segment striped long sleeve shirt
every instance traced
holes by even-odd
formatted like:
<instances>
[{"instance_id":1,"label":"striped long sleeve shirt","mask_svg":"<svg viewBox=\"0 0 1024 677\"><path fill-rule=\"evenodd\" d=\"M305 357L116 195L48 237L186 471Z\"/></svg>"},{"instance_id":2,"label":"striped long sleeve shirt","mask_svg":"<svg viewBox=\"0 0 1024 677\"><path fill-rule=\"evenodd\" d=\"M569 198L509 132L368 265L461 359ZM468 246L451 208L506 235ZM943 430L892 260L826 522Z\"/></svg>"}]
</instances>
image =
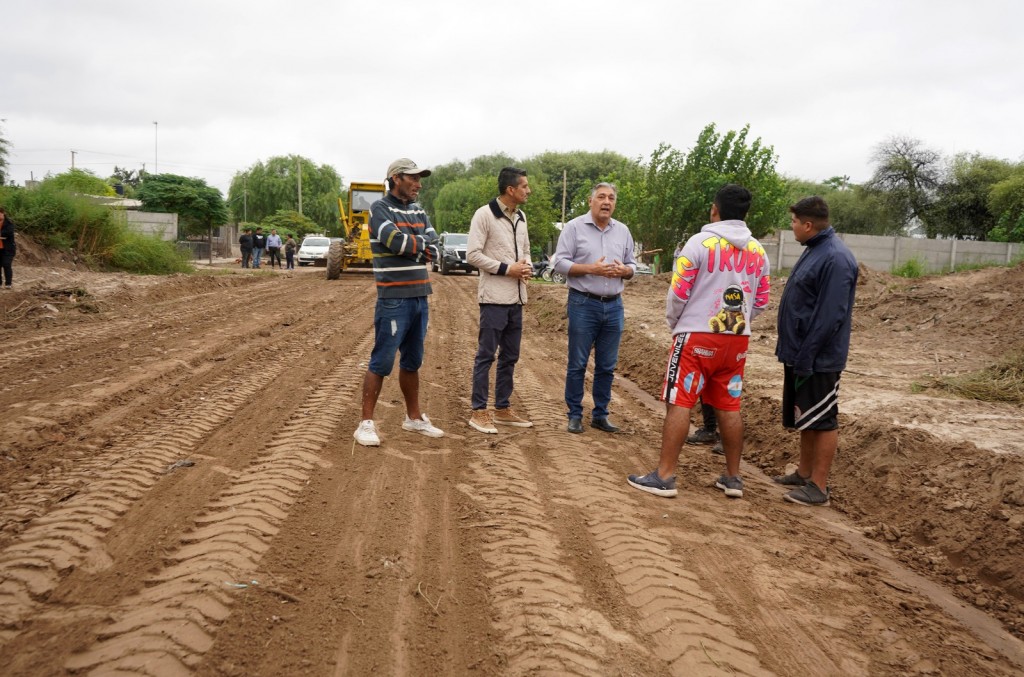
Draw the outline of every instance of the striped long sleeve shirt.
<instances>
[{"instance_id":1,"label":"striped long sleeve shirt","mask_svg":"<svg viewBox=\"0 0 1024 677\"><path fill-rule=\"evenodd\" d=\"M436 244L438 237L425 212L416 202L404 203L389 192L384 198L372 203L369 228L375 280L379 298L404 298L426 296L432 293L427 265L437 254Z\"/></svg>"}]
</instances>

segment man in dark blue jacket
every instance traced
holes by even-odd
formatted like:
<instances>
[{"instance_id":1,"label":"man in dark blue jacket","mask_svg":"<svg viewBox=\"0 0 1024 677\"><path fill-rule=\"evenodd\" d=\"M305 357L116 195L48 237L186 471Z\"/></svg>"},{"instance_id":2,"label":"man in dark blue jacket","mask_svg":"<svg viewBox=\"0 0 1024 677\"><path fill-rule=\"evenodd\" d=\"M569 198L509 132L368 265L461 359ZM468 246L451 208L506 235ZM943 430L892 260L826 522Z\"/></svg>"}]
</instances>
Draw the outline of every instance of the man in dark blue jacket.
<instances>
[{"instance_id":1,"label":"man in dark blue jacket","mask_svg":"<svg viewBox=\"0 0 1024 677\"><path fill-rule=\"evenodd\" d=\"M845 369L849 347L858 268L855 258L830 225L828 206L822 198L816 196L803 199L790 207L792 230L796 240L806 247L790 274L779 305L776 356L784 364L783 409L783 427L800 430L800 458L796 472L773 478L776 483L794 488L783 497L788 501L808 506L828 506L830 498L827 479L838 444L838 389L841 372Z\"/></svg>"}]
</instances>

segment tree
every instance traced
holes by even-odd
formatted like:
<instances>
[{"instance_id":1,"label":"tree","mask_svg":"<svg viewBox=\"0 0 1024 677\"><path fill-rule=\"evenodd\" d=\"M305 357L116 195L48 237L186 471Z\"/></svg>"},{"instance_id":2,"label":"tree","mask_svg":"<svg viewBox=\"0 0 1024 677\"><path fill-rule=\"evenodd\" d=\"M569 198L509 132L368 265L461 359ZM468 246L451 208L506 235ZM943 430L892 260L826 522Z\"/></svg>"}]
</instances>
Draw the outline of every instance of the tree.
<instances>
[{"instance_id":1,"label":"tree","mask_svg":"<svg viewBox=\"0 0 1024 677\"><path fill-rule=\"evenodd\" d=\"M461 178L447 184L438 193L434 202L434 216L431 220L437 232L468 232L472 216L478 208L497 196L496 180L483 175L470 178Z\"/></svg>"},{"instance_id":2,"label":"tree","mask_svg":"<svg viewBox=\"0 0 1024 677\"><path fill-rule=\"evenodd\" d=\"M855 234L880 235L894 235L902 232L902 222L893 215L883 193L850 182L848 177L832 177L824 182L818 183L795 178L786 178L786 203L790 205L806 197L816 195L824 198L829 206L831 225L839 232Z\"/></svg>"},{"instance_id":3,"label":"tree","mask_svg":"<svg viewBox=\"0 0 1024 677\"><path fill-rule=\"evenodd\" d=\"M694 232L709 221L710 206L718 189L726 183L737 183L747 188L754 196L746 221L755 236L761 237L784 224L787 206L786 197L786 183L775 171L776 157L773 147L763 145L760 138L748 143L749 125L739 130L718 134L714 124L709 124L701 132L694 146L686 155L666 144L661 144L651 155L641 179L627 183L620 191L619 204L625 221L634 227L634 236L645 248L672 251L685 234Z\"/></svg>"},{"instance_id":4,"label":"tree","mask_svg":"<svg viewBox=\"0 0 1024 677\"><path fill-rule=\"evenodd\" d=\"M903 228L910 226L915 219L924 225L927 236L933 238L938 234L929 211L935 199L935 192L940 182L941 170L940 164L941 156L938 152L924 147L920 140L907 137L893 137L877 146L872 158L877 165L874 173L867 187L884 193L891 209L901 216Z\"/></svg>"},{"instance_id":5,"label":"tree","mask_svg":"<svg viewBox=\"0 0 1024 677\"><path fill-rule=\"evenodd\" d=\"M527 167L535 172L543 173L551 189L551 208L561 221L562 203L562 180L564 171L566 188L566 219L572 218L587 211L591 187L602 181L617 183L637 178L641 171L639 162L612 151L605 150L600 152L575 151L565 152L544 152L526 161Z\"/></svg>"},{"instance_id":6,"label":"tree","mask_svg":"<svg viewBox=\"0 0 1024 677\"><path fill-rule=\"evenodd\" d=\"M1024 164L1018 164L1011 175L993 186L990 192L988 200L988 206L991 212L996 216L997 224L989 233L989 239L995 241L1024 242Z\"/></svg>"},{"instance_id":7,"label":"tree","mask_svg":"<svg viewBox=\"0 0 1024 677\"><path fill-rule=\"evenodd\" d=\"M42 181L42 186L70 193L85 195L112 197L116 195L114 189L90 170L76 169L71 169L63 173L47 177Z\"/></svg>"},{"instance_id":8,"label":"tree","mask_svg":"<svg viewBox=\"0 0 1024 677\"><path fill-rule=\"evenodd\" d=\"M205 180L170 174L147 175L138 188L137 196L147 211L170 213L177 213L185 234L201 234L228 222L229 214L226 204L219 190L206 184Z\"/></svg>"},{"instance_id":9,"label":"tree","mask_svg":"<svg viewBox=\"0 0 1024 677\"><path fill-rule=\"evenodd\" d=\"M126 197L130 197L134 196L135 189L138 187L142 179L142 172L139 170L126 169L115 166L111 176L107 179L107 183L116 189L119 184L121 187L121 193Z\"/></svg>"},{"instance_id":10,"label":"tree","mask_svg":"<svg viewBox=\"0 0 1024 677\"><path fill-rule=\"evenodd\" d=\"M985 240L991 230L997 226L997 214L990 210L988 202L993 187L1009 177L1013 171L1013 165L1007 161L975 154L959 154L951 160L944 179L936 191L936 199L932 209L935 230L938 234L959 239Z\"/></svg>"},{"instance_id":11,"label":"tree","mask_svg":"<svg viewBox=\"0 0 1024 677\"><path fill-rule=\"evenodd\" d=\"M259 161L243 172L236 173L230 185L228 200L236 220L244 216L249 221L259 222L281 210L299 211L299 177L301 172L302 207L301 213L316 223L320 232L335 233L339 231L339 211L337 201L342 191L341 178L335 169L328 165L317 165L309 159L294 155L272 157L264 163Z\"/></svg>"},{"instance_id":12,"label":"tree","mask_svg":"<svg viewBox=\"0 0 1024 677\"><path fill-rule=\"evenodd\" d=\"M317 232L321 229L317 224L304 215L292 210L281 210L264 219L259 225L267 232L276 228L282 236L289 233L299 239L307 234Z\"/></svg>"}]
</instances>

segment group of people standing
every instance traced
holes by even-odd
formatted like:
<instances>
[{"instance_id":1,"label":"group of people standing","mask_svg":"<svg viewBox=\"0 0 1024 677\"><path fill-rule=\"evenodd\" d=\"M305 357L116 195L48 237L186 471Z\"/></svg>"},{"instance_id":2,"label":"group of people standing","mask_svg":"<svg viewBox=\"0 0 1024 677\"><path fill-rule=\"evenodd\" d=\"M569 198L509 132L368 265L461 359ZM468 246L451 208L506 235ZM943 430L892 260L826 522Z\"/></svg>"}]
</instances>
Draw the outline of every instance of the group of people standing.
<instances>
[{"instance_id":1,"label":"group of people standing","mask_svg":"<svg viewBox=\"0 0 1024 677\"><path fill-rule=\"evenodd\" d=\"M744 438L740 406L751 322L767 307L771 290L767 253L744 222L754 196L743 186L727 184L718 191L710 208L710 220L677 251L672 281L666 299L666 320L673 336L661 396L666 405L658 467L644 475L630 475L626 482L642 491L664 497L675 497L677 460L688 435L691 410L699 400L720 432L726 470L713 484L731 498L743 497L743 482L739 472ZM838 445L838 385L848 354L857 271L857 262L830 225L827 203L819 197L808 197L790 207L792 232L806 250L792 270L779 306L777 356L784 366L782 425L800 431L800 458L796 471L772 479L788 489L785 500L811 506L829 505L828 473ZM363 386L361 420L353 436L361 446L381 445L373 414L383 384L399 354L399 383L407 406L403 429L433 437L445 435L420 408L418 371L423 361L431 288L427 265L438 257L437 235L416 199L429 171L402 157L387 168L388 193L371 207L370 234L378 299L374 314L375 340ZM592 353L594 357L590 427L609 434L620 430L610 419L611 390L624 323L623 285L636 274L633 239L627 226L613 218L618 189L603 181L591 190L588 212L564 224L551 265L567 279L568 352L564 394L568 433L583 434L584 376ZM479 269L479 330L468 425L482 434L498 434L498 425L533 427L529 417L512 407L515 366L519 359L528 281L532 274L526 216L521 208L532 194L526 170L508 166L498 173L498 196L475 212L469 230L467 262ZM493 411L489 409L491 368L496 361Z\"/></svg>"},{"instance_id":2,"label":"group of people standing","mask_svg":"<svg viewBox=\"0 0 1024 677\"><path fill-rule=\"evenodd\" d=\"M266 251L271 267L283 268L280 253L283 247L285 252L287 269L294 269L294 258L298 248L298 244L290 233L284 243L276 229L271 229L269 235L264 234L262 227L257 227L254 233L252 228L245 228L239 238L239 242L241 254L241 264L243 268L253 268L257 269L261 267L261 262L264 251Z\"/></svg>"}]
</instances>

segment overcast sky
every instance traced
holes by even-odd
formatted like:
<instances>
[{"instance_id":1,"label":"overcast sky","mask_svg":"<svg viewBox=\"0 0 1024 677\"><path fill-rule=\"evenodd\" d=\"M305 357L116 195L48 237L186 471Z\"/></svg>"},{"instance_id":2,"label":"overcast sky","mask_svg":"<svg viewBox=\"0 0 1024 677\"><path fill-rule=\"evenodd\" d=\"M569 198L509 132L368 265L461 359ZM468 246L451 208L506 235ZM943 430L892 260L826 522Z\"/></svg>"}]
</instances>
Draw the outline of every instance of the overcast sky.
<instances>
[{"instance_id":1,"label":"overcast sky","mask_svg":"<svg viewBox=\"0 0 1024 677\"><path fill-rule=\"evenodd\" d=\"M525 0L498 3L485 0L382 1L270 0L134 1L0 0L0 117L10 149L10 174L18 182L68 170L72 160L106 178L116 165L200 177L226 192L233 174L274 155L299 154L335 168L345 180L380 180L391 160L406 155L424 167L501 151L521 159L548 150L609 150L646 159L661 141L688 150L705 124L715 122L721 131L751 125L751 135L775 147L780 172L816 181L843 174L860 183L870 176L873 147L892 135L911 135L943 153L976 152L1013 160L1024 160L1024 3L1016 0L863 1Z\"/></svg>"}]
</instances>

